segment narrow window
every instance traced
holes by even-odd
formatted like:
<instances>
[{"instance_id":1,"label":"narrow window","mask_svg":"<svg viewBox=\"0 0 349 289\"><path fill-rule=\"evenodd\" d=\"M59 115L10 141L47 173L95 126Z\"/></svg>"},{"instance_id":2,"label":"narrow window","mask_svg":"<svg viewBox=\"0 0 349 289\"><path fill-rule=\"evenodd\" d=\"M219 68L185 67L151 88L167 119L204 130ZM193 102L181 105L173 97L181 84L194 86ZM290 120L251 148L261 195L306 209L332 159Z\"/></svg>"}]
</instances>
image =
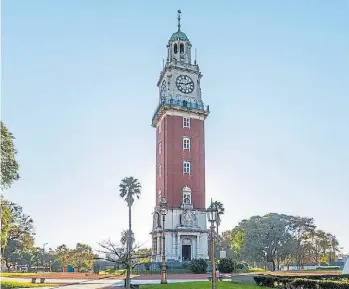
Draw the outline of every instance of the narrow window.
<instances>
[{"instance_id":1,"label":"narrow window","mask_svg":"<svg viewBox=\"0 0 349 289\"><path fill-rule=\"evenodd\" d=\"M183 204L187 205L191 205L192 202L191 197L191 189L187 186L183 188Z\"/></svg>"},{"instance_id":2,"label":"narrow window","mask_svg":"<svg viewBox=\"0 0 349 289\"><path fill-rule=\"evenodd\" d=\"M176 55L178 51L178 47L177 44L174 44L174 52Z\"/></svg>"},{"instance_id":3,"label":"narrow window","mask_svg":"<svg viewBox=\"0 0 349 289\"><path fill-rule=\"evenodd\" d=\"M184 137L183 140L183 150L190 150L190 138L186 137Z\"/></svg>"},{"instance_id":4,"label":"narrow window","mask_svg":"<svg viewBox=\"0 0 349 289\"><path fill-rule=\"evenodd\" d=\"M190 118L184 117L183 118L183 128L190 128Z\"/></svg>"},{"instance_id":5,"label":"narrow window","mask_svg":"<svg viewBox=\"0 0 349 289\"><path fill-rule=\"evenodd\" d=\"M180 45L180 53L183 54L184 52L184 45L182 42Z\"/></svg>"},{"instance_id":6,"label":"narrow window","mask_svg":"<svg viewBox=\"0 0 349 289\"><path fill-rule=\"evenodd\" d=\"M162 142L159 142L158 147L158 154L161 154L162 152Z\"/></svg>"},{"instance_id":7,"label":"narrow window","mask_svg":"<svg viewBox=\"0 0 349 289\"><path fill-rule=\"evenodd\" d=\"M160 164L158 167L158 175L159 179L161 176L162 170L161 172L162 169Z\"/></svg>"},{"instance_id":8,"label":"narrow window","mask_svg":"<svg viewBox=\"0 0 349 289\"><path fill-rule=\"evenodd\" d=\"M190 174L191 168L191 166L190 161L184 161L183 164L183 173L186 174Z\"/></svg>"}]
</instances>

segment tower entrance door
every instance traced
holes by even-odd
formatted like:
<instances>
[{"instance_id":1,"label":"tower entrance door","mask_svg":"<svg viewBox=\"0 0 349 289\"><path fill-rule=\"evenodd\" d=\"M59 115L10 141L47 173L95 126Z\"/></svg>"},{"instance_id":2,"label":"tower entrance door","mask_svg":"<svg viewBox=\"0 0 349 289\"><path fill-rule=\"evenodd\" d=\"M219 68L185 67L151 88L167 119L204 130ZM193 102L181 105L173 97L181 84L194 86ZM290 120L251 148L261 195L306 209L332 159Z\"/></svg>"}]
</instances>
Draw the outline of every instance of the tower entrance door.
<instances>
[{"instance_id":1,"label":"tower entrance door","mask_svg":"<svg viewBox=\"0 0 349 289\"><path fill-rule=\"evenodd\" d=\"M182 245L182 260L185 261L190 261L191 259L191 245Z\"/></svg>"}]
</instances>

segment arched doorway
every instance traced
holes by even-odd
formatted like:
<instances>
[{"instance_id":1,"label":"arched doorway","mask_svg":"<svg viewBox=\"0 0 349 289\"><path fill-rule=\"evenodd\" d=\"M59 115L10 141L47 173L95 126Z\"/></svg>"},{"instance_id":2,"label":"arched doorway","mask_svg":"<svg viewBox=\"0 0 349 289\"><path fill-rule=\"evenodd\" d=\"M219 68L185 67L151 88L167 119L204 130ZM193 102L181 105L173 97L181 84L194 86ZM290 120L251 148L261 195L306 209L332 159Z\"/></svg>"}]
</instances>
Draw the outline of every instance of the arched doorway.
<instances>
[{"instance_id":1,"label":"arched doorway","mask_svg":"<svg viewBox=\"0 0 349 289\"><path fill-rule=\"evenodd\" d=\"M182 244L182 261L190 261L192 258L192 243L190 239L186 238L187 239L183 239Z\"/></svg>"}]
</instances>

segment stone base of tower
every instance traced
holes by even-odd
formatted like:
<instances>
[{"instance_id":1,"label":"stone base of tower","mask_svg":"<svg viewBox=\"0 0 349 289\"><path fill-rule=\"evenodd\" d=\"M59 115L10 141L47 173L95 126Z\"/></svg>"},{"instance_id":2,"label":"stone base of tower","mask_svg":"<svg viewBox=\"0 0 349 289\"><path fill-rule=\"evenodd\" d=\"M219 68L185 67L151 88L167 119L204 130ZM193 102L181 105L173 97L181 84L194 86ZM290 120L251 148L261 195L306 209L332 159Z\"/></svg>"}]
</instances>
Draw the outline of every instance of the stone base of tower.
<instances>
[{"instance_id":1,"label":"stone base of tower","mask_svg":"<svg viewBox=\"0 0 349 289\"><path fill-rule=\"evenodd\" d=\"M166 216L165 225L165 253L166 261L188 261L201 258L205 259L209 259L208 252L208 237L209 231L207 230L206 213L201 211L184 209L171 209ZM160 215L161 222L157 219L160 217L155 214L152 236L152 262L161 262L162 258L162 218Z\"/></svg>"}]
</instances>

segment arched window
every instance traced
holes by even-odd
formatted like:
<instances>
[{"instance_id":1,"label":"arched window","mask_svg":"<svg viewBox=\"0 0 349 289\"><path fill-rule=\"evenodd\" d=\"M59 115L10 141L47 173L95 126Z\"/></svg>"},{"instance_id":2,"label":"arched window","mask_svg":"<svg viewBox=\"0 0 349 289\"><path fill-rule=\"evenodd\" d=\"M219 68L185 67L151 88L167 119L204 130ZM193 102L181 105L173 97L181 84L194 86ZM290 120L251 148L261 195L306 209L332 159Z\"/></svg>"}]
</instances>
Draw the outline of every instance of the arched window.
<instances>
[{"instance_id":1,"label":"arched window","mask_svg":"<svg viewBox=\"0 0 349 289\"><path fill-rule=\"evenodd\" d=\"M180 45L180 53L183 54L184 52L184 45L182 42Z\"/></svg>"},{"instance_id":2,"label":"arched window","mask_svg":"<svg viewBox=\"0 0 349 289\"><path fill-rule=\"evenodd\" d=\"M186 185L183 189L183 204L187 205L191 205L192 201L191 196L191 189L187 186Z\"/></svg>"},{"instance_id":3,"label":"arched window","mask_svg":"<svg viewBox=\"0 0 349 289\"><path fill-rule=\"evenodd\" d=\"M176 43L174 45L174 52L176 55L178 51L178 47Z\"/></svg>"}]
</instances>

